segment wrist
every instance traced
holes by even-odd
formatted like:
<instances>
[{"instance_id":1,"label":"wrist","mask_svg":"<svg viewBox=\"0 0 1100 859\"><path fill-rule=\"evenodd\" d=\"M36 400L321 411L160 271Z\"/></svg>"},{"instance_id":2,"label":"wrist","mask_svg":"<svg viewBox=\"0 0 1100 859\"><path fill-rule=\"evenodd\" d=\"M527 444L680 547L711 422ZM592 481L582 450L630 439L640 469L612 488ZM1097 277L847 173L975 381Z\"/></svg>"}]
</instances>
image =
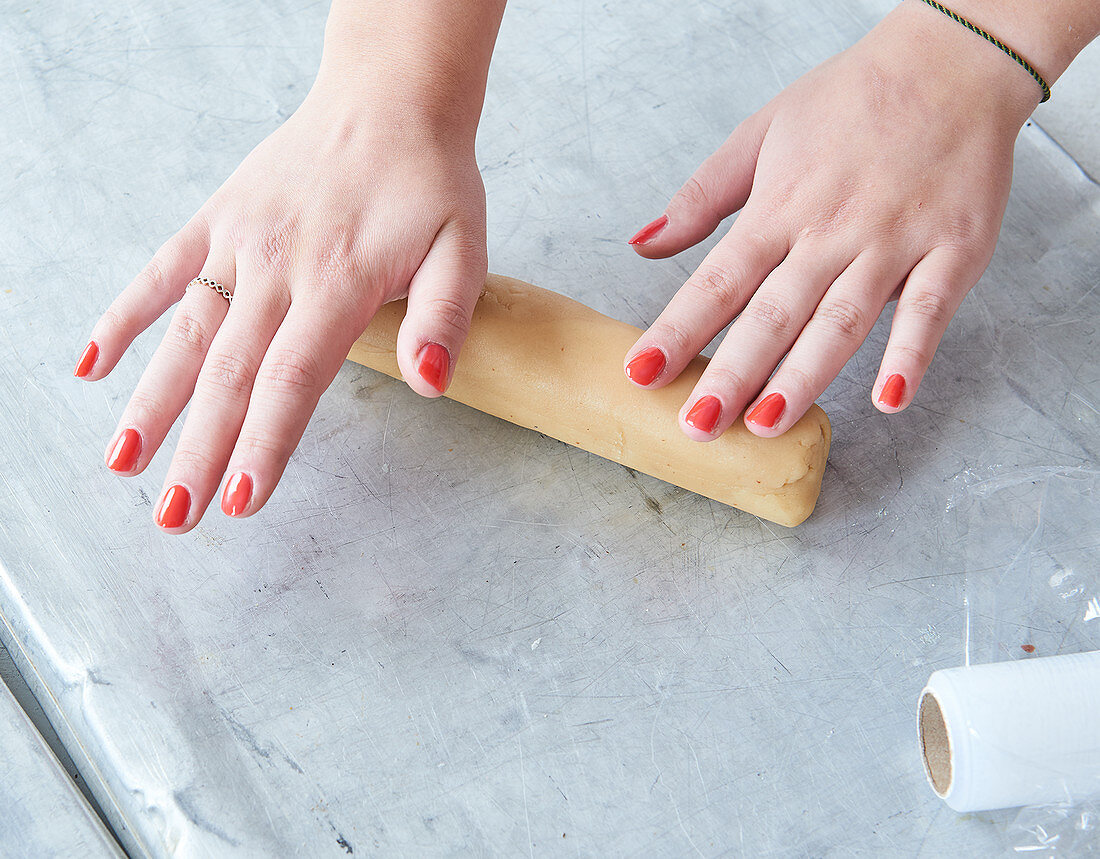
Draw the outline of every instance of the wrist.
<instances>
[{"instance_id":1,"label":"wrist","mask_svg":"<svg viewBox=\"0 0 1100 859\"><path fill-rule=\"evenodd\" d=\"M950 0L945 3L951 10L1002 41L1029 62L1049 85L1053 85L1084 47L1100 33L1100 4L1092 0L982 0Z\"/></svg>"},{"instance_id":2,"label":"wrist","mask_svg":"<svg viewBox=\"0 0 1100 859\"><path fill-rule=\"evenodd\" d=\"M352 110L363 109L421 128L426 133L473 144L484 98L489 63L505 0L408 0L398 3L388 0L334 0L326 27L323 54L314 90Z\"/></svg>"},{"instance_id":3,"label":"wrist","mask_svg":"<svg viewBox=\"0 0 1100 859\"><path fill-rule=\"evenodd\" d=\"M939 111L948 114L961 108L970 111L975 120L992 120L1014 136L1040 102L1044 93L1037 81L1019 64L999 48L920 0L905 0L883 19L868 38L878 47L883 62L890 65L905 64L912 66L917 85ZM1007 43L995 30L991 33ZM976 26L983 27L983 22L974 21Z\"/></svg>"},{"instance_id":4,"label":"wrist","mask_svg":"<svg viewBox=\"0 0 1100 859\"><path fill-rule=\"evenodd\" d=\"M410 97L376 97L374 93L353 92L339 79L320 76L287 124L310 136L318 158L349 157L364 164L375 163L378 158L404 160L412 159L426 165L444 160L453 163L468 162L477 170L475 150L476 122L462 124L446 113L418 103Z\"/></svg>"},{"instance_id":5,"label":"wrist","mask_svg":"<svg viewBox=\"0 0 1100 859\"><path fill-rule=\"evenodd\" d=\"M454 146L472 148L480 116L481 98L465 93L448 93L434 83L432 72L413 68L403 68L394 62L345 64L322 61L319 72L306 100L324 124L352 130L359 127L373 136L412 138Z\"/></svg>"}]
</instances>

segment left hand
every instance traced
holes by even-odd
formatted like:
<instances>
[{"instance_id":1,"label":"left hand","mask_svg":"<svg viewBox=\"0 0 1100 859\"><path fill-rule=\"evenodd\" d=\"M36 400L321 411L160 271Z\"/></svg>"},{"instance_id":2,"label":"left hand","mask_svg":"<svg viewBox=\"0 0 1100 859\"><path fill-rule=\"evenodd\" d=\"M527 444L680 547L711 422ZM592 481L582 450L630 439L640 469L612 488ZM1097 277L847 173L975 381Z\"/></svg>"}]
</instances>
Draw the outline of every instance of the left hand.
<instances>
[{"instance_id":1,"label":"left hand","mask_svg":"<svg viewBox=\"0 0 1100 859\"><path fill-rule=\"evenodd\" d=\"M1033 79L1004 54L928 6L904 2L855 46L808 73L739 126L673 198L664 214L630 241L638 253L649 258L668 257L701 241L730 213L741 210L732 227L625 357L624 370L637 385L656 388L671 381L736 316L736 320L678 415L681 428L690 437L704 442L718 437L743 413L749 430L765 438L782 434L804 414L862 343L889 299L900 295L890 337L872 395L878 409L895 413L911 402L951 316L987 266L995 245L1010 188L1014 138L1042 94Z\"/></svg>"}]
</instances>

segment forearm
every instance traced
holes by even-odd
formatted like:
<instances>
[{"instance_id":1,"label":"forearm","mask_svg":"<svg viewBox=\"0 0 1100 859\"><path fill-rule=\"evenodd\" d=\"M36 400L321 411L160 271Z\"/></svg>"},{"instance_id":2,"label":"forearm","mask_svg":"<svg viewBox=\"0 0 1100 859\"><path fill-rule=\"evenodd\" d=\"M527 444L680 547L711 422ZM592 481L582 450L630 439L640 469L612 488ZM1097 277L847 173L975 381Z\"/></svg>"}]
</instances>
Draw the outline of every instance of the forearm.
<instances>
[{"instance_id":1,"label":"forearm","mask_svg":"<svg viewBox=\"0 0 1100 859\"><path fill-rule=\"evenodd\" d=\"M355 98L386 104L398 113L407 113L434 123L440 132L473 139L483 103L488 68L506 0L334 0L326 26L324 51L317 82Z\"/></svg>"}]
</instances>

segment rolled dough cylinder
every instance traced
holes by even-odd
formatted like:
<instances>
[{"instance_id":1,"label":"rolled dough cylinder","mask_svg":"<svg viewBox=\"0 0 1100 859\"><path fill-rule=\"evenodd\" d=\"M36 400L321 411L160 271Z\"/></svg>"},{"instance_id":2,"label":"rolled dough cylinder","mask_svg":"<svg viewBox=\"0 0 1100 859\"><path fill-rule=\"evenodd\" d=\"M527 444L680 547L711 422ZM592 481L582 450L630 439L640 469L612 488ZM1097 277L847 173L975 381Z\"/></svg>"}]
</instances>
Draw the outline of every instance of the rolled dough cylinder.
<instances>
[{"instance_id":1,"label":"rolled dough cylinder","mask_svg":"<svg viewBox=\"0 0 1100 859\"><path fill-rule=\"evenodd\" d=\"M706 365L706 358L696 358L675 381L658 390L641 390L626 379L621 365L626 352L641 333L639 328L614 320L567 297L509 278L490 274L473 315L471 329L446 396L479 410L545 434L621 464L785 526L801 524L816 504L832 431L825 413L816 405L792 428L776 439L759 439L738 421L714 442L691 441L677 426L677 415ZM348 359L401 379L394 349L398 330L405 313L405 300L386 304L351 349Z\"/></svg>"}]
</instances>

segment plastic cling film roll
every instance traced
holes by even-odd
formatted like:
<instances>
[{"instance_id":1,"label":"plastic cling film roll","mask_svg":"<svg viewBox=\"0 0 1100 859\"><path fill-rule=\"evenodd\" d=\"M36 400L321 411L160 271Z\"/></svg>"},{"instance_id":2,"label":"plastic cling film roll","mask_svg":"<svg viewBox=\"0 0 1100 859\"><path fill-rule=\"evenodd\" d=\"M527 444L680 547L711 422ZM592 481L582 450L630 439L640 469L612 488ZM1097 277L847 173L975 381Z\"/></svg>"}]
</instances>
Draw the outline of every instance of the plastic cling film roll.
<instances>
[{"instance_id":1,"label":"plastic cling film roll","mask_svg":"<svg viewBox=\"0 0 1100 859\"><path fill-rule=\"evenodd\" d=\"M1100 794L1100 651L939 670L931 675L918 706L918 734L926 775L934 790L958 813L1067 801L1077 802Z\"/></svg>"}]
</instances>

